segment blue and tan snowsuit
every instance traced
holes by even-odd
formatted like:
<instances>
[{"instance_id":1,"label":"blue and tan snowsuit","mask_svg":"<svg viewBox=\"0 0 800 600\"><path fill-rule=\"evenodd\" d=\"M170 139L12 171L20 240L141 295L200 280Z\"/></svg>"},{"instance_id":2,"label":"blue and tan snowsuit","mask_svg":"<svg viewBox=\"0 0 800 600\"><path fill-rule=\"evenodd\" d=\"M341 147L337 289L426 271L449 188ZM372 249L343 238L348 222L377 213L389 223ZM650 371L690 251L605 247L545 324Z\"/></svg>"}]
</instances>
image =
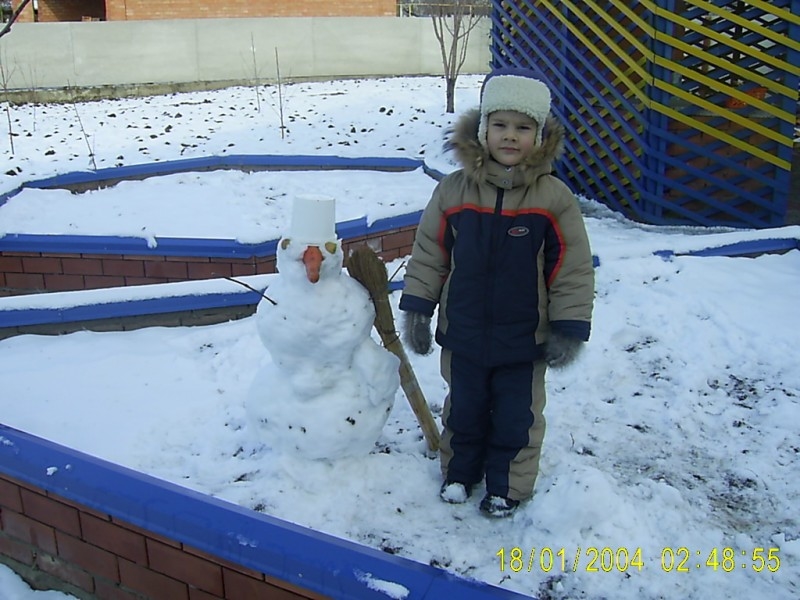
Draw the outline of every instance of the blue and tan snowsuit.
<instances>
[{"instance_id":1,"label":"blue and tan snowsuit","mask_svg":"<svg viewBox=\"0 0 800 600\"><path fill-rule=\"evenodd\" d=\"M463 168L445 177L437 186L421 220L406 273L400 309L431 315L439 304L435 340L442 346L441 371L450 389L444 405L441 465L445 479L473 485L486 478L487 493L520 501L530 496L536 479L545 425L544 346L551 330L588 340L595 285L589 241L576 199L564 183L551 174L552 163L563 151L564 128L549 116L541 142L520 166L506 167L494 161L477 139L480 115L477 109L467 113L457 122L449 142Z\"/></svg>"}]
</instances>

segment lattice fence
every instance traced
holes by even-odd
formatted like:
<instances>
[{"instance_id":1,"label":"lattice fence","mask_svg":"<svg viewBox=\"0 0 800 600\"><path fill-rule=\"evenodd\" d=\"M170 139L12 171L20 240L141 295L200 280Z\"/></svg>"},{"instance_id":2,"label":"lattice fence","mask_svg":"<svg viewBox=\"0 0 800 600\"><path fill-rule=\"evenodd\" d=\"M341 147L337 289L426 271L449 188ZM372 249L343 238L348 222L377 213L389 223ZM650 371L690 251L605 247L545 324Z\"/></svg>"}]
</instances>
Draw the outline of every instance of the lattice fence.
<instances>
[{"instance_id":1,"label":"lattice fence","mask_svg":"<svg viewBox=\"0 0 800 600\"><path fill-rule=\"evenodd\" d=\"M575 192L597 199L641 221L660 224L691 224L766 227L785 223L800 78L800 0L660 0L641 2L626 0L523 0L492 2L492 53L494 66L528 66L537 71L553 90L554 108L568 129L567 158L556 167Z\"/></svg>"}]
</instances>

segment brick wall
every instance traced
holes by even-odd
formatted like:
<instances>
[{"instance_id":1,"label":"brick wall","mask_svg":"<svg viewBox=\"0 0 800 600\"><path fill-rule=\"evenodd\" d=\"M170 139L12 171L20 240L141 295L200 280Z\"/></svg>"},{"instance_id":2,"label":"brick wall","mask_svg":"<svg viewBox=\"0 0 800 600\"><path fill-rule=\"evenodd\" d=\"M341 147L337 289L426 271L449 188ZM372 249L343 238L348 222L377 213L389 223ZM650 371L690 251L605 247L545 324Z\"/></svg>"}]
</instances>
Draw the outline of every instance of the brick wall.
<instances>
[{"instance_id":1,"label":"brick wall","mask_svg":"<svg viewBox=\"0 0 800 600\"><path fill-rule=\"evenodd\" d=\"M0 252L0 295L10 295L35 292L84 290L135 285L263 274L275 272L275 257L254 257L247 259L160 256L156 255L90 254L75 254L36 252Z\"/></svg>"},{"instance_id":2,"label":"brick wall","mask_svg":"<svg viewBox=\"0 0 800 600\"><path fill-rule=\"evenodd\" d=\"M275 272L275 257L225 258L142 255L0 251L0 297L28 293L83 290L146 284L265 274ZM410 254L416 229L416 224L342 241L346 256L352 247L367 243L387 262Z\"/></svg>"},{"instance_id":3,"label":"brick wall","mask_svg":"<svg viewBox=\"0 0 800 600\"><path fill-rule=\"evenodd\" d=\"M105 17L105 5L104 0L39 0L38 5L38 20L41 22L56 22L89 20L103 20Z\"/></svg>"},{"instance_id":4,"label":"brick wall","mask_svg":"<svg viewBox=\"0 0 800 600\"><path fill-rule=\"evenodd\" d=\"M31 1L26 7L24 11L18 16L17 22L34 22L34 13L32 3ZM23 0L12 0L12 5L14 10L16 10Z\"/></svg>"},{"instance_id":5,"label":"brick wall","mask_svg":"<svg viewBox=\"0 0 800 600\"><path fill-rule=\"evenodd\" d=\"M108 20L195 19L199 18L277 17L395 16L396 12L396 0L228 0L221 2L210 0L161 0L154 2L145 0L39 0L38 21L43 22L66 21L80 21L87 17ZM32 3L20 18L21 23L34 21ZM21 0L14 0L14 5L18 6Z\"/></svg>"},{"instance_id":6,"label":"brick wall","mask_svg":"<svg viewBox=\"0 0 800 600\"><path fill-rule=\"evenodd\" d=\"M377 16L394 16L396 12L396 0L227 0L223 2L216 2L212 0L163 0L156 2L145 0L107 0L108 20L128 20L249 17L294 17Z\"/></svg>"},{"instance_id":7,"label":"brick wall","mask_svg":"<svg viewBox=\"0 0 800 600\"><path fill-rule=\"evenodd\" d=\"M256 598L273 598L280 600L324 598L315 593L193 549L168 538L144 530L4 475L0 474L0 559L38 588L63 590L82 599L113 600L249 600Z\"/></svg>"}]
</instances>

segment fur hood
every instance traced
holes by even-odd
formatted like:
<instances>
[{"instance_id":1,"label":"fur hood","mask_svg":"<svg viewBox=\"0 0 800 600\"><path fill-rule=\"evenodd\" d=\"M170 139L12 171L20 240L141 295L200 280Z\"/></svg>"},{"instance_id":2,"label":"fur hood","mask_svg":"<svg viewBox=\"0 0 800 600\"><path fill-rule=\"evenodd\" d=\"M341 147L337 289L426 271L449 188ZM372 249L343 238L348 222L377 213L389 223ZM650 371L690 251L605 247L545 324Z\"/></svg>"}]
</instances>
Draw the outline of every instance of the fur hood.
<instances>
[{"instance_id":1,"label":"fur hood","mask_svg":"<svg viewBox=\"0 0 800 600\"><path fill-rule=\"evenodd\" d=\"M476 108L464 113L449 132L449 137L445 144L445 149L453 151L466 176L477 182L486 181L490 178L490 169L492 164L497 164L490 156L488 150L479 142L478 135L480 120L480 110ZM541 175L551 173L554 162L562 156L564 151L564 128L552 114L547 117L544 128L542 144L534 149L524 162L517 167L518 175L516 179L525 185L531 185Z\"/></svg>"}]
</instances>

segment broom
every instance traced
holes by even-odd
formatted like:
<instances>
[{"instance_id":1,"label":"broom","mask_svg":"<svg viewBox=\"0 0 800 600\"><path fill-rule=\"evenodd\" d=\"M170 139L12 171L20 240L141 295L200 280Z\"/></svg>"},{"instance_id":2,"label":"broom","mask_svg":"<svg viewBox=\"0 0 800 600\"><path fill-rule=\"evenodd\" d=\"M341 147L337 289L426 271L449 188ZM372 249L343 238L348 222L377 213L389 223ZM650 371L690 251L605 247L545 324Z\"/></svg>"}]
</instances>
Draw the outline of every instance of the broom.
<instances>
[{"instance_id":1,"label":"broom","mask_svg":"<svg viewBox=\"0 0 800 600\"><path fill-rule=\"evenodd\" d=\"M374 325L385 347L400 359L399 370L401 385L426 439L428 447L431 451L438 451L440 442L440 434L395 327L395 321L389 299L387 271L385 265L372 249L365 245L354 250L347 261L347 269L349 274L366 288L371 297L376 313Z\"/></svg>"}]
</instances>

